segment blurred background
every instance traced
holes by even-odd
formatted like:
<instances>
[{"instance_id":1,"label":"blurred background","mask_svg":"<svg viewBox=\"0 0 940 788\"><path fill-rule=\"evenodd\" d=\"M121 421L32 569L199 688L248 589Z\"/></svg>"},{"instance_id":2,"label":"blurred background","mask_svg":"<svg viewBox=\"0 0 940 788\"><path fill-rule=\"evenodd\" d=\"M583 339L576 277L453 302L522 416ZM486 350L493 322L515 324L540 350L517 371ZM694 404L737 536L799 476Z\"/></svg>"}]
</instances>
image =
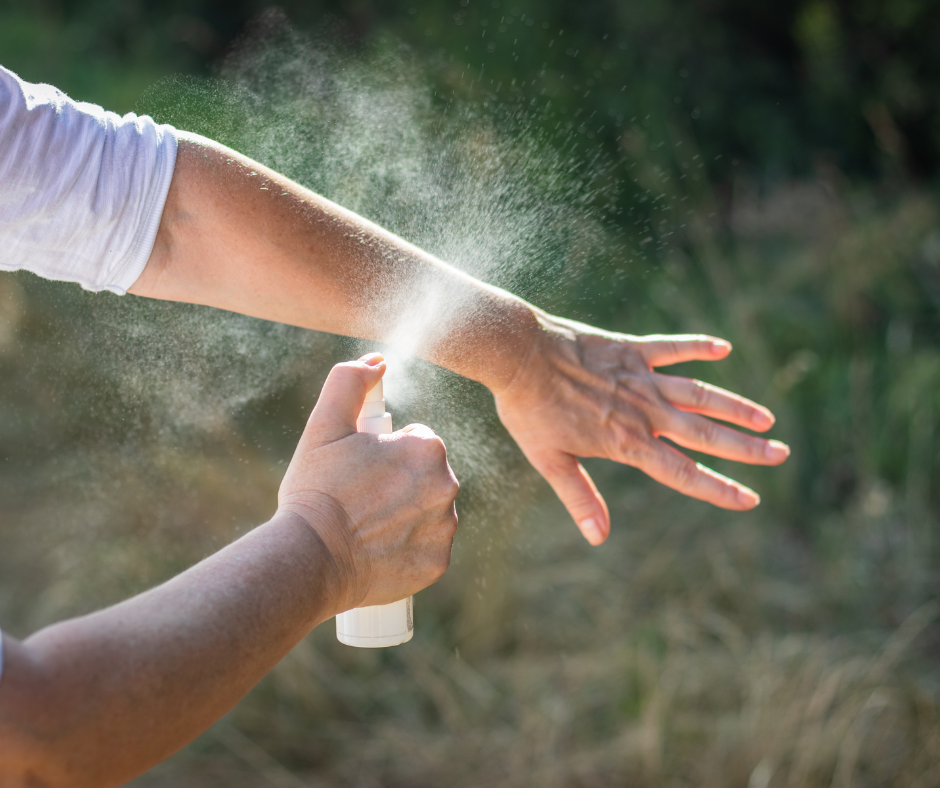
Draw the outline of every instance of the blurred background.
<instances>
[{"instance_id":1,"label":"blurred background","mask_svg":"<svg viewBox=\"0 0 940 788\"><path fill-rule=\"evenodd\" d=\"M940 431L940 5L922 0L743 2L505 0L288 2L273 10L261 2L0 0L0 64L120 113L136 111L228 143L470 271L560 314L626 333L707 332L730 339L736 350L726 362L675 368L766 403L779 418L771 435L793 446L788 464L772 470L698 459L758 489L764 501L753 513L733 514L678 496L630 468L587 462L610 505L614 531L603 548L591 549L503 431L485 390L423 364L402 362L389 389L396 424L424 420L445 436L462 486L453 568L416 600L416 637L408 646L379 652L344 648L328 623L312 633L223 721L134 786L742 786L940 786L940 626L938 618ZM203 309L88 293L21 273L0 275L0 624L14 636L124 598L169 577L271 516L280 477L330 364L368 349L360 343Z\"/></svg>"}]
</instances>

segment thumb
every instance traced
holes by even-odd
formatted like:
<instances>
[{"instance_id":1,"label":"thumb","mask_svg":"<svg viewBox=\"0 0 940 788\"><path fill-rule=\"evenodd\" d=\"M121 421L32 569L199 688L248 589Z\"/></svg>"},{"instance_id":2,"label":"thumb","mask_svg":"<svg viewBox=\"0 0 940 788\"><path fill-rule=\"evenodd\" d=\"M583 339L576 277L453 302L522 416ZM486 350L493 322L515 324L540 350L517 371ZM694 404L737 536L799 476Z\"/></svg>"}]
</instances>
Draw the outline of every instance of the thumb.
<instances>
[{"instance_id":1,"label":"thumb","mask_svg":"<svg viewBox=\"0 0 940 788\"><path fill-rule=\"evenodd\" d=\"M586 471L575 456L560 453L552 462L535 466L538 471L544 476L575 521L589 543L596 546L604 542L609 534L609 515L606 503Z\"/></svg>"},{"instance_id":2,"label":"thumb","mask_svg":"<svg viewBox=\"0 0 940 788\"><path fill-rule=\"evenodd\" d=\"M384 358L379 353L370 353L357 360L338 364L332 368L324 384L317 402L311 414L306 432L310 433L315 441L322 445L347 437L357 431L357 420L368 391L381 380L386 368Z\"/></svg>"}]
</instances>

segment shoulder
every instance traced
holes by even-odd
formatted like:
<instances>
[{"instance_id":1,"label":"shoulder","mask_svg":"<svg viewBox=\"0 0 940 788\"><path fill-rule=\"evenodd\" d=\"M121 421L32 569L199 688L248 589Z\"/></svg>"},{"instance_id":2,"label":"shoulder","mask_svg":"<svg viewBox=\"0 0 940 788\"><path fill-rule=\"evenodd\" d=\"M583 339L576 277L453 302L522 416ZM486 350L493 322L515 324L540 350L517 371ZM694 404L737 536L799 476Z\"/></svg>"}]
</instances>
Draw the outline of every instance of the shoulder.
<instances>
[{"instance_id":1,"label":"shoulder","mask_svg":"<svg viewBox=\"0 0 940 788\"><path fill-rule=\"evenodd\" d=\"M19 109L27 111L44 107L58 108L69 101L68 97L61 91L50 85L25 81L12 71L0 65L0 110Z\"/></svg>"}]
</instances>

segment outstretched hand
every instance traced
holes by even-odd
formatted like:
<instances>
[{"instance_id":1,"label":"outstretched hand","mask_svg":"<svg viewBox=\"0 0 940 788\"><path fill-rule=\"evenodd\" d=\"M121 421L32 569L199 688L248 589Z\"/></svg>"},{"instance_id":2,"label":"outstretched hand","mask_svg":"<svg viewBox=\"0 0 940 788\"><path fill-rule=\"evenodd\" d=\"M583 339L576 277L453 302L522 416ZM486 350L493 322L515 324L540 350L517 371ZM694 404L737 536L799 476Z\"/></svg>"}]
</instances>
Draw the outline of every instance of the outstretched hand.
<instances>
[{"instance_id":1,"label":"outstretched hand","mask_svg":"<svg viewBox=\"0 0 940 788\"><path fill-rule=\"evenodd\" d=\"M578 457L601 457L637 467L657 481L683 493L727 509L748 510L761 502L756 492L696 462L660 439L666 438L682 447L749 464L776 465L785 461L791 451L784 443L747 435L711 420L716 419L763 433L774 425L774 417L767 409L740 396L699 381L657 373L653 368L693 360L720 360L732 351L729 342L708 336L632 336L601 331L583 324L542 314L542 331L510 385L495 395L499 417L534 467L546 478L590 543L597 546L607 538L610 527L608 507Z\"/></svg>"}]
</instances>

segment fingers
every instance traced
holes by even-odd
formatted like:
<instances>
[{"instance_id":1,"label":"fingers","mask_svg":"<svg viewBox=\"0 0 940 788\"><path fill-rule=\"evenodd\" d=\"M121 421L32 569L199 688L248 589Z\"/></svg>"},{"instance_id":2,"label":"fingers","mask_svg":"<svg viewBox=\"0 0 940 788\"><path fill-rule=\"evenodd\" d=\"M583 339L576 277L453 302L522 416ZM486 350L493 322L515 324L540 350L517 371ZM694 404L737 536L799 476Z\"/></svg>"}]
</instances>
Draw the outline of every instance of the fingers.
<instances>
[{"instance_id":1,"label":"fingers","mask_svg":"<svg viewBox=\"0 0 940 788\"><path fill-rule=\"evenodd\" d=\"M308 422L308 429L320 445L344 438L356 432L356 422L368 390L381 379L385 371L384 357L377 353L364 355L360 360L336 364L330 372L324 384L319 398Z\"/></svg>"},{"instance_id":2,"label":"fingers","mask_svg":"<svg viewBox=\"0 0 940 788\"><path fill-rule=\"evenodd\" d=\"M459 488L455 475L447 459L447 450L443 439L428 426L418 423L412 423L401 429L398 434L406 435L411 439L421 439L425 448L425 460L431 462L431 467L428 472L432 473L442 472Z\"/></svg>"},{"instance_id":3,"label":"fingers","mask_svg":"<svg viewBox=\"0 0 940 788\"><path fill-rule=\"evenodd\" d=\"M559 453L551 462L537 464L536 468L549 483L572 517L589 543L596 546L604 542L609 534L609 513L605 502L590 477L577 459L571 455Z\"/></svg>"},{"instance_id":4,"label":"fingers","mask_svg":"<svg viewBox=\"0 0 940 788\"><path fill-rule=\"evenodd\" d=\"M423 424L417 423L413 423L404 427L399 431L402 433L410 434L425 438L436 438L438 437L434 431L429 427Z\"/></svg>"},{"instance_id":5,"label":"fingers","mask_svg":"<svg viewBox=\"0 0 940 788\"><path fill-rule=\"evenodd\" d=\"M775 418L768 409L745 398L722 389L696 380L653 373L653 379L660 392L666 400L679 409L726 421L747 428L762 432L771 428L775 422Z\"/></svg>"},{"instance_id":6,"label":"fingers","mask_svg":"<svg viewBox=\"0 0 940 788\"><path fill-rule=\"evenodd\" d=\"M713 504L726 509L737 510L745 510L752 509L760 503L760 498L754 491L692 460L673 448L660 441L656 440L652 442L653 450L639 467L653 479L684 494Z\"/></svg>"},{"instance_id":7,"label":"fingers","mask_svg":"<svg viewBox=\"0 0 940 788\"><path fill-rule=\"evenodd\" d=\"M675 411L666 429L659 429L657 433L688 449L703 452L725 459L759 465L778 465L786 460L790 453L789 447L777 440L768 440L744 434L698 415Z\"/></svg>"},{"instance_id":8,"label":"fingers","mask_svg":"<svg viewBox=\"0 0 940 788\"><path fill-rule=\"evenodd\" d=\"M447 475L456 483L456 479L447 459L447 453L446 446L442 438L429 427L419 423L414 423L408 425L400 430L399 434L406 435L411 439L417 438L422 440L429 451L434 465L445 470Z\"/></svg>"},{"instance_id":9,"label":"fingers","mask_svg":"<svg viewBox=\"0 0 940 788\"><path fill-rule=\"evenodd\" d=\"M731 344L725 340L705 335L651 335L634 340L633 344L650 367L662 366L695 360L718 360L726 357L731 351Z\"/></svg>"}]
</instances>

